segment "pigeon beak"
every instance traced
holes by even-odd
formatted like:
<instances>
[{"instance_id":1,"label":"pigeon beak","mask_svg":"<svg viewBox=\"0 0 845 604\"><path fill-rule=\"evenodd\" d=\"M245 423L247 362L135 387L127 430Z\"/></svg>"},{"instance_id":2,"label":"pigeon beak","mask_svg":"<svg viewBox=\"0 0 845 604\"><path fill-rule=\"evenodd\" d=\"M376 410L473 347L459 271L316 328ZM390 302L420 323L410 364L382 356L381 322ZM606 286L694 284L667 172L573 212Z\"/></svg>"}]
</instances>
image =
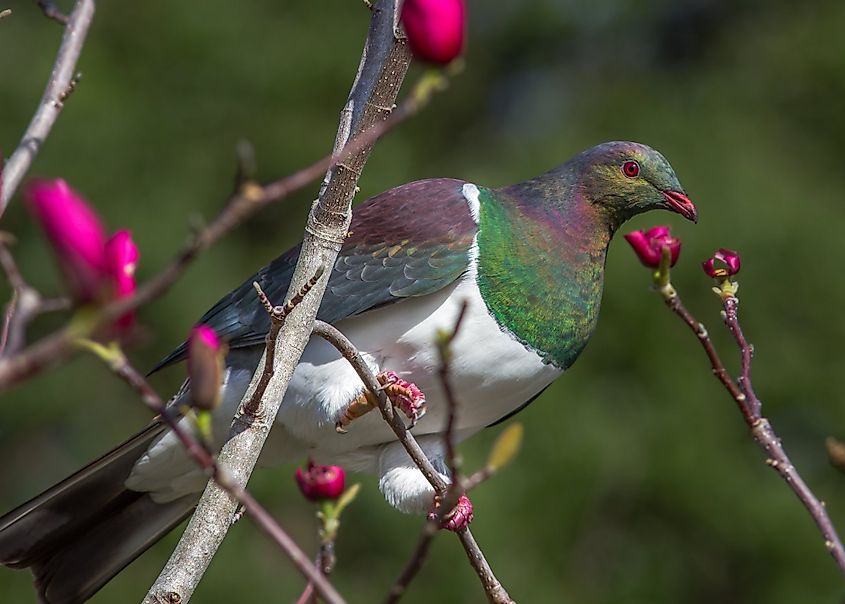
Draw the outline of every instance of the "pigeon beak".
<instances>
[{"instance_id":1,"label":"pigeon beak","mask_svg":"<svg viewBox=\"0 0 845 604\"><path fill-rule=\"evenodd\" d=\"M697 223L698 219L698 213L694 204L684 193L676 191L664 191L662 192L667 204L667 208L680 214L692 222Z\"/></svg>"}]
</instances>

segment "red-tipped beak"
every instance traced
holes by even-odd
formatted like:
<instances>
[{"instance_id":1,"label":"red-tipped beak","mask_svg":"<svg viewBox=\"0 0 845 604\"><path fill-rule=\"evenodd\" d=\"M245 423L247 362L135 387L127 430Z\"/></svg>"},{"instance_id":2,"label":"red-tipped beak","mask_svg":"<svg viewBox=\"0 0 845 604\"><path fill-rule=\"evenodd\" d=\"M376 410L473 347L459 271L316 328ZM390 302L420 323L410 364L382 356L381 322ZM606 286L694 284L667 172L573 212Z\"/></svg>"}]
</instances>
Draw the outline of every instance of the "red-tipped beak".
<instances>
[{"instance_id":1,"label":"red-tipped beak","mask_svg":"<svg viewBox=\"0 0 845 604\"><path fill-rule=\"evenodd\" d=\"M697 223L698 217L697 209L691 200L683 193L675 191L662 191L663 195L666 200L669 209L680 214L692 222Z\"/></svg>"}]
</instances>

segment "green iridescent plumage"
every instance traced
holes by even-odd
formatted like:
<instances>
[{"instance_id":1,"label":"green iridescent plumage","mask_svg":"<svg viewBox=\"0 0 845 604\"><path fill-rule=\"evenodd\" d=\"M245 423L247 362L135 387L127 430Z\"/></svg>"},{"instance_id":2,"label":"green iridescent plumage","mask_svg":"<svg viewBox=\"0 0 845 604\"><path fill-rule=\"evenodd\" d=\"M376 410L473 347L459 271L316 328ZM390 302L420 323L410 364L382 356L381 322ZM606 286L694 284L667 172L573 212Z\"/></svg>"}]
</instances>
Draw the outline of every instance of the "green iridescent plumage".
<instances>
[{"instance_id":1,"label":"green iridescent plumage","mask_svg":"<svg viewBox=\"0 0 845 604\"><path fill-rule=\"evenodd\" d=\"M481 189L479 197L478 285L488 308L502 327L524 344L537 352L545 362L564 368L571 365L586 345L596 325L600 304L607 247L614 232L623 221L640 212L666 206L665 191L682 193L682 189L666 159L651 148L633 143L607 143L590 149L550 172L526 182L496 190ZM636 162L636 175L627 175L623 169L626 162Z\"/></svg>"},{"instance_id":2,"label":"green iridescent plumage","mask_svg":"<svg viewBox=\"0 0 845 604\"><path fill-rule=\"evenodd\" d=\"M501 326L539 354L544 360L562 368L570 366L586 344L596 324L602 290L604 262L609 236L608 230L587 228L587 221L599 221L594 212L581 215L582 222L573 221L568 208L547 207L541 197L528 198L517 196L516 191L506 189L498 191L481 190L480 211L478 285L487 306Z\"/></svg>"}]
</instances>

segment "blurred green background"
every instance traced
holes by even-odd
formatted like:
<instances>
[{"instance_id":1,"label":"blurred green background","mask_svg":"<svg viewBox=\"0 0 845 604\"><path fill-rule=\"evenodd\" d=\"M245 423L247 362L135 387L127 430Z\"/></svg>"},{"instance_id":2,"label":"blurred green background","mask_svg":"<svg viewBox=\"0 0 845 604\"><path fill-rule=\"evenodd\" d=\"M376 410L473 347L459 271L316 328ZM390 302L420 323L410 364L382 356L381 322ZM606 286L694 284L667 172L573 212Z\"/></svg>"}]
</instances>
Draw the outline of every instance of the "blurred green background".
<instances>
[{"instance_id":1,"label":"blurred green background","mask_svg":"<svg viewBox=\"0 0 845 604\"><path fill-rule=\"evenodd\" d=\"M669 158L702 215L697 227L669 214L641 216L629 228L670 222L685 244L673 278L691 310L706 322L733 369L736 357L699 263L720 245L742 250L742 322L756 349L754 376L767 413L804 476L845 531L845 478L827 463L822 440L829 434L845 436L842 392L845 286L842 276L845 115L845 4L841 0L789 1L644 0L471 2L466 70L430 108L378 145L363 175L359 199L412 179L452 175L495 186L531 177L601 140L630 139L652 144ZM696 342L649 289L649 276L623 243L611 246L601 320L593 341L573 369L519 417L528 432L519 460L473 494L476 512L474 531L500 579L519 602L628 603L842 603L845 585L806 512L760 456L731 401L713 378ZM328 152L366 33L368 12L359 0L147 2L101 3L79 66L84 75L30 174L64 177L95 204L112 228L130 227L141 248L140 278L156 273L184 241L192 221L213 216L231 188L236 142L248 138L256 147L261 179L277 178ZM0 418L0 512L27 499L132 433L150 417L140 402L96 360L82 357L2 396ZM147 368L179 342L194 320L223 293L299 238L315 186L256 217L198 260L174 289L141 312L142 336L130 355L137 366ZM337 585L351 602L379 602L416 544L421 519L400 515L384 503L372 477L362 476L363 494L347 514L338 545ZM29 1L5 0L15 14L0 22L0 146L7 154L15 146L41 95L62 32ZM304 583L248 519L233 529L196 594L196 602L293 601ZM406 602L482 602L484 597L456 539L442 535ZM315 549L313 509L295 492L291 466L260 471L251 482L256 494L309 552ZM0 224L21 238L15 251L26 276L46 292L59 292L58 278L44 244L16 199ZM138 602L175 545L178 531L154 547L96 596L94 602ZM34 602L29 573L1 570L3 602ZM500 427L480 435L462 447L469 467L480 462ZM165 394L183 377L177 368L154 379ZM58 324L49 317L33 327L33 338Z\"/></svg>"}]
</instances>

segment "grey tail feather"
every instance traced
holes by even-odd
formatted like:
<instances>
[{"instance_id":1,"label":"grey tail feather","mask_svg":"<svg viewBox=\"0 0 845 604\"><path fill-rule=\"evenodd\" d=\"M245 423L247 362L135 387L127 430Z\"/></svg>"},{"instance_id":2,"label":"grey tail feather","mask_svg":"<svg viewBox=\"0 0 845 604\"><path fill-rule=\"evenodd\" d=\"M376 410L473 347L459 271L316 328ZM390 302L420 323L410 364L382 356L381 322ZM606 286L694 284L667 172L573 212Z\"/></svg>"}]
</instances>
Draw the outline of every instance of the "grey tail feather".
<instances>
[{"instance_id":1,"label":"grey tail feather","mask_svg":"<svg viewBox=\"0 0 845 604\"><path fill-rule=\"evenodd\" d=\"M36 497L0 518L0 564L15 568L31 568L41 601L46 604L76 604L84 602L120 571L189 515L197 501L199 495L191 495L163 504L155 503L148 494L125 489L124 483L134 464L154 439L167 429L162 422L155 422L108 453Z\"/></svg>"}]
</instances>

